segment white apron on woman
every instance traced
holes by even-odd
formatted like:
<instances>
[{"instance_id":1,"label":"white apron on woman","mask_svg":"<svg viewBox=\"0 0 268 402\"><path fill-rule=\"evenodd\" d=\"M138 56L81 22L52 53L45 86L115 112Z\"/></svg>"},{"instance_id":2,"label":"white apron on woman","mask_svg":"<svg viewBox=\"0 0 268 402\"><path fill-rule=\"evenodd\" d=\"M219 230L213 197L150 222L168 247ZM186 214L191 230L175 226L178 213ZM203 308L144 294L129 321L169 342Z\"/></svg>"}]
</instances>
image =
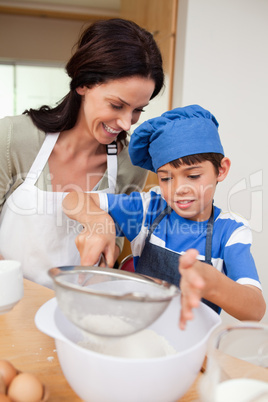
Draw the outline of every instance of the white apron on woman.
<instances>
[{"instance_id":1,"label":"white apron on woman","mask_svg":"<svg viewBox=\"0 0 268 402\"><path fill-rule=\"evenodd\" d=\"M44 191L37 188L36 183L47 162L57 140L59 134L47 134L43 144L25 180L8 198L2 210L0 218L0 253L6 259L13 259L21 261L24 277L45 286L52 287L52 282L47 273L49 268L60 266L80 265L80 256L75 244L75 239L82 227L75 221L68 218L62 211L62 203L64 196L68 193L60 192ZM98 192L115 192L117 172L117 158L115 146L111 145L108 152L107 163L109 188Z\"/></svg>"}]
</instances>

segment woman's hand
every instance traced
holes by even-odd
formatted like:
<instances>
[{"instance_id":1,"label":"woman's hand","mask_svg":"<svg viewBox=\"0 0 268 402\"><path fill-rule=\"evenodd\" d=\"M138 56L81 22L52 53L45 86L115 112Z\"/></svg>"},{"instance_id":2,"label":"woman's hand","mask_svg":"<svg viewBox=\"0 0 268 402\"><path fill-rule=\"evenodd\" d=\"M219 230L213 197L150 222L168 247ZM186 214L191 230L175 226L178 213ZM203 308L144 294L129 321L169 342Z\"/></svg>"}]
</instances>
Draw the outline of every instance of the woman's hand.
<instances>
[{"instance_id":1,"label":"woman's hand","mask_svg":"<svg viewBox=\"0 0 268 402\"><path fill-rule=\"evenodd\" d=\"M107 264L110 268L114 266L115 254L115 230L114 223L111 217L107 213L101 220L100 217L96 220L93 219L89 222L83 223L84 228L80 234L76 237L75 242L79 252L81 259L81 265L85 265L90 266L94 265L98 263L102 254L103 254Z\"/></svg>"},{"instance_id":2,"label":"woman's hand","mask_svg":"<svg viewBox=\"0 0 268 402\"><path fill-rule=\"evenodd\" d=\"M179 264L179 271L181 275L180 285L181 293L181 311L179 323L180 328L183 330L185 329L187 321L193 319L193 308L198 307L202 296L201 294L204 287L205 283L203 279L195 269L195 265L200 263L197 259L198 251L194 249L189 249L180 257Z\"/></svg>"},{"instance_id":3,"label":"woman's hand","mask_svg":"<svg viewBox=\"0 0 268 402\"><path fill-rule=\"evenodd\" d=\"M93 266L99 262L101 254L103 254L109 267L113 267L116 254L115 251L115 236L116 232L113 220L108 213L99 208L99 198L98 194L90 194L71 192L63 199L63 209L67 216L78 221L82 224L83 228L81 232L76 238L75 242L81 257L81 265Z\"/></svg>"}]
</instances>

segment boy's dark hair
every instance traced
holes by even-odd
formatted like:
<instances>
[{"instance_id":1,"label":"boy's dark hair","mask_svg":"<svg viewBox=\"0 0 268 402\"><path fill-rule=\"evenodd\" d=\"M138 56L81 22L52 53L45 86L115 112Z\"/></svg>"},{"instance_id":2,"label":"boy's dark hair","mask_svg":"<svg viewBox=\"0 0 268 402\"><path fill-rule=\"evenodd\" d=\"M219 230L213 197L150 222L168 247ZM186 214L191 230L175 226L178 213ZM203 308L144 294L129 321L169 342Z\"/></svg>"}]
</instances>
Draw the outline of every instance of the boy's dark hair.
<instances>
[{"instance_id":1,"label":"boy's dark hair","mask_svg":"<svg viewBox=\"0 0 268 402\"><path fill-rule=\"evenodd\" d=\"M221 167L221 162L224 156L224 155L217 153L202 153L200 154L190 155L174 160L170 163L173 167L177 168L184 164L189 165L191 165L205 161L209 161L213 164L215 171L218 176L219 172L219 168Z\"/></svg>"}]
</instances>

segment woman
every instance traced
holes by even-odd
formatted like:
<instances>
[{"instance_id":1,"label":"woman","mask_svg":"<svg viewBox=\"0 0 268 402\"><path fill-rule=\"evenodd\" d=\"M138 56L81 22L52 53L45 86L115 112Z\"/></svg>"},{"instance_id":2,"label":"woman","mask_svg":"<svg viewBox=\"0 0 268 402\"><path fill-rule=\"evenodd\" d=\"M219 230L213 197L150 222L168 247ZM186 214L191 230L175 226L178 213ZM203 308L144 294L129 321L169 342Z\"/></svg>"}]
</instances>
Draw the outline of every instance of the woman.
<instances>
[{"instance_id":1,"label":"woman","mask_svg":"<svg viewBox=\"0 0 268 402\"><path fill-rule=\"evenodd\" d=\"M66 65L66 70L71 79L69 93L54 109L44 105L38 110L28 109L22 116L6 117L0 121L0 253L4 259L16 259L21 261L25 277L46 286L52 286L46 270L52 267L63 265L76 265L80 263L80 257L75 245L75 238L82 228L63 214L61 205L63 197L71 190L117 192L129 192L143 187L147 173L142 169L133 167L128 156L127 132L138 120L143 109L161 90L164 79L161 54L151 34L130 21L119 19L95 22L82 34L74 54ZM119 240L113 260L121 253Z\"/></svg>"}]
</instances>

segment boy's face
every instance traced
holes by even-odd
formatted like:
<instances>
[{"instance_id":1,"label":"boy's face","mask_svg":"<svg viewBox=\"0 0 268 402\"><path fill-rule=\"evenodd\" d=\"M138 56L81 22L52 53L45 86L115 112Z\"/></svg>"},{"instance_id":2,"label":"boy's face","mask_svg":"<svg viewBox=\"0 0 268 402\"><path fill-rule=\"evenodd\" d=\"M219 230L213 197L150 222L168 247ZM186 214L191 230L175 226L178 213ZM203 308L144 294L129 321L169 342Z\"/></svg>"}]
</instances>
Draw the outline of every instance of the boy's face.
<instances>
[{"instance_id":1,"label":"boy's face","mask_svg":"<svg viewBox=\"0 0 268 402\"><path fill-rule=\"evenodd\" d=\"M196 221L203 221L209 219L211 214L212 204L217 182L218 182L221 175L221 168L218 176L213 165L210 161L204 161L193 165L188 165L184 164L177 168L168 163L159 168L157 173L162 195L171 208L181 217Z\"/></svg>"}]
</instances>

